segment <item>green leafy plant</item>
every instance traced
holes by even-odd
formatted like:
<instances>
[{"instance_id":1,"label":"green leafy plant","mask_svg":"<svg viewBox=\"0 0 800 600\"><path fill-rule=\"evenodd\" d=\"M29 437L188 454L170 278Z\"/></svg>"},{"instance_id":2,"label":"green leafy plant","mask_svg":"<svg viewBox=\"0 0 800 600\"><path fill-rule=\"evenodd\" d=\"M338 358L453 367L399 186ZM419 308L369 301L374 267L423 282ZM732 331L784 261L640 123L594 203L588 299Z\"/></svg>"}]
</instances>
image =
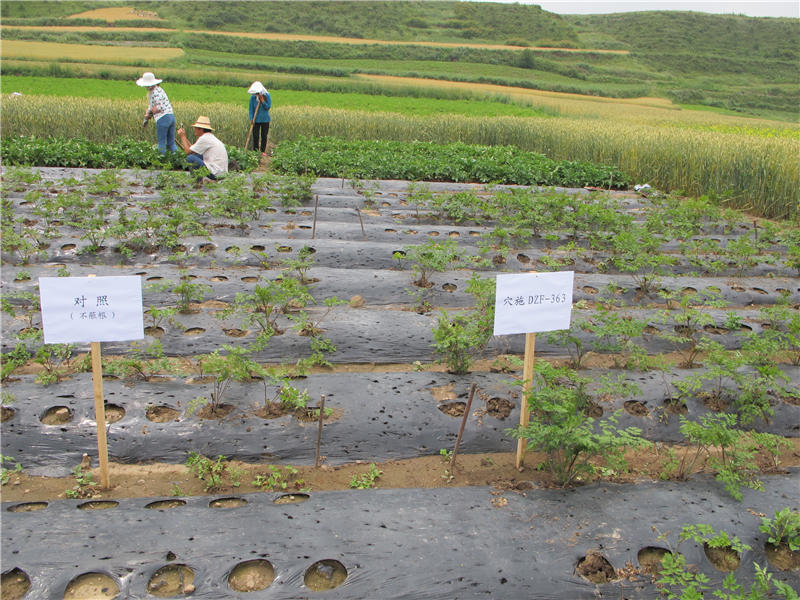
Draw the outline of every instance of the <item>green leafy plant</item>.
<instances>
[{"instance_id":1,"label":"green leafy plant","mask_svg":"<svg viewBox=\"0 0 800 600\"><path fill-rule=\"evenodd\" d=\"M678 311L664 311L660 314L663 320L673 325L672 332L668 330L661 333L661 337L673 343L675 347L684 357L684 367L691 368L695 366L695 361L701 349L701 345L705 336L705 327L715 324L713 316L701 307L709 307L719 308L725 306L725 302L719 298L717 294L692 292L682 294L678 302Z\"/></svg>"},{"instance_id":2,"label":"green leafy plant","mask_svg":"<svg viewBox=\"0 0 800 600\"><path fill-rule=\"evenodd\" d=\"M262 377L266 372L261 365L250 358L250 350L225 344L222 348L223 354L218 350L199 357L198 362L201 374L213 376L212 387L210 397L200 396L189 402L186 412L189 416L205 405L209 405L212 414L218 414L225 396L231 383L235 381L249 381L254 377Z\"/></svg>"},{"instance_id":3,"label":"green leafy plant","mask_svg":"<svg viewBox=\"0 0 800 600\"><path fill-rule=\"evenodd\" d=\"M291 466L286 466L282 468L274 465L269 465L269 474L258 474L252 482L252 485L256 487L276 491L283 491L289 489L306 490L305 481L297 478L299 470Z\"/></svg>"},{"instance_id":4,"label":"green leafy plant","mask_svg":"<svg viewBox=\"0 0 800 600\"><path fill-rule=\"evenodd\" d=\"M74 468L73 474L76 480L76 485L72 488L65 491L66 497L71 499L91 497L98 493L98 482L94 481L92 473L85 470L79 465Z\"/></svg>"},{"instance_id":5,"label":"green leafy plant","mask_svg":"<svg viewBox=\"0 0 800 600\"><path fill-rule=\"evenodd\" d=\"M790 550L794 552L800 550L800 512L787 507L777 511L772 518L762 517L759 529L768 536L766 541L771 545L776 547L782 544L787 545Z\"/></svg>"},{"instance_id":6,"label":"green leafy plant","mask_svg":"<svg viewBox=\"0 0 800 600\"><path fill-rule=\"evenodd\" d=\"M0 381L7 382L15 371L20 367L24 366L31 357L30 353L24 344L17 344L13 351L2 354L2 359L0 362Z\"/></svg>"},{"instance_id":7,"label":"green leafy plant","mask_svg":"<svg viewBox=\"0 0 800 600\"><path fill-rule=\"evenodd\" d=\"M604 457L607 463L618 469L625 467L624 450L629 447L641 447L649 444L641 438L641 430L633 427L624 429L616 428L616 416L597 422L586 414L588 399L585 389L585 382L569 369L553 367L547 363L537 362L531 391L528 397L528 406L533 416L528 426L507 430L513 437L526 439L528 449L547 454L544 464L558 485L567 486L584 476L591 476L597 468L589 461L598 457Z\"/></svg>"},{"instance_id":8,"label":"green leafy plant","mask_svg":"<svg viewBox=\"0 0 800 600\"><path fill-rule=\"evenodd\" d=\"M452 316L447 311L442 310L438 318L437 323L433 330L434 347L437 354L444 355L440 362L447 363L448 371L455 374L467 374L472 363L472 351L485 343L485 339L480 336L473 326L474 323L466 313Z\"/></svg>"},{"instance_id":9,"label":"green leafy plant","mask_svg":"<svg viewBox=\"0 0 800 600\"><path fill-rule=\"evenodd\" d=\"M9 483L12 475L15 474L21 474L23 470L22 464L18 462L9 456L0 455L0 485L5 485ZM5 464L13 465L10 469L5 466Z\"/></svg>"},{"instance_id":10,"label":"green leafy plant","mask_svg":"<svg viewBox=\"0 0 800 600\"><path fill-rule=\"evenodd\" d=\"M433 286L429 279L433 272L441 272L454 267L464 261L465 255L454 240L436 241L430 240L424 244L405 248L405 259L413 264L412 268L416 278L412 283L418 288L428 288Z\"/></svg>"},{"instance_id":11,"label":"green leafy plant","mask_svg":"<svg viewBox=\"0 0 800 600\"><path fill-rule=\"evenodd\" d=\"M186 465L192 474L203 482L205 491L209 492L217 490L222 487L223 479L228 468L225 456L219 454L215 461L208 458L195 452L190 452Z\"/></svg>"},{"instance_id":12,"label":"green leafy plant","mask_svg":"<svg viewBox=\"0 0 800 600\"><path fill-rule=\"evenodd\" d=\"M70 344L45 344L37 349L36 353L33 357L33 361L43 367L43 371L36 376L36 382L45 385L49 385L58 382L67 375L72 366L72 357L74 346Z\"/></svg>"},{"instance_id":13,"label":"green leafy plant","mask_svg":"<svg viewBox=\"0 0 800 600\"><path fill-rule=\"evenodd\" d=\"M795 600L798 596L788 584L774 579L767 569L754 563L754 578L749 590L739 582L732 571L723 580L721 586L712 587L709 577L689 566L684 555L679 550L682 543L691 540L708 548L728 548L739 554L751 548L734 537L730 537L725 531L715 531L711 526L704 524L686 525L682 528L677 546L673 549L667 540L667 534L659 534L658 539L666 543L671 549L662 557L659 578L656 583L664 596L670 600L701 600L708 597L707 592L713 591L713 597L719 600L760 600L773 597Z\"/></svg>"},{"instance_id":14,"label":"green leafy plant","mask_svg":"<svg viewBox=\"0 0 800 600\"><path fill-rule=\"evenodd\" d=\"M350 482L350 488L357 489L367 489L376 487L376 482L384 472L378 469L374 463L371 463L367 473L358 474L354 474Z\"/></svg>"},{"instance_id":15,"label":"green leafy plant","mask_svg":"<svg viewBox=\"0 0 800 600\"><path fill-rule=\"evenodd\" d=\"M184 313L189 312L191 303L203 302L205 296L205 292L211 288L207 284L193 283L188 271L182 270L180 273L180 282L171 291L178 296L178 300L177 307L179 312Z\"/></svg>"},{"instance_id":16,"label":"green leafy plant","mask_svg":"<svg viewBox=\"0 0 800 600\"><path fill-rule=\"evenodd\" d=\"M163 345L160 340L154 340L150 345L143 346L135 342L131 343L130 351L127 355L110 359L104 358L104 372L128 380L147 380L161 373L180 374L180 369L164 355Z\"/></svg>"},{"instance_id":17,"label":"green leafy plant","mask_svg":"<svg viewBox=\"0 0 800 600\"><path fill-rule=\"evenodd\" d=\"M763 485L758 476L758 469L753 460L758 445L744 432L735 428L737 421L736 415L726 414L707 414L701 416L700 421L690 421L682 416L680 430L688 442L696 446L694 454L685 456L679 472L684 477L691 473L694 465L700 457L704 456L709 466L716 471L716 479L721 482L730 495L741 502L743 495L739 488L746 487L757 490L763 490Z\"/></svg>"}]
</instances>

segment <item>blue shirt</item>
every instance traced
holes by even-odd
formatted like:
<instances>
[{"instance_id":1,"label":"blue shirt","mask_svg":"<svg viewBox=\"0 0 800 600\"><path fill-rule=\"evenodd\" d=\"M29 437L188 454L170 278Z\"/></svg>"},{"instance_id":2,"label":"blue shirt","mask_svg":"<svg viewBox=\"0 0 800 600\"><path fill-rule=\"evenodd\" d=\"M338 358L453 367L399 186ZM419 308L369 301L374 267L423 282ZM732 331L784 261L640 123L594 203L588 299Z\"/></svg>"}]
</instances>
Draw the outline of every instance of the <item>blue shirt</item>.
<instances>
[{"instance_id":1,"label":"blue shirt","mask_svg":"<svg viewBox=\"0 0 800 600\"><path fill-rule=\"evenodd\" d=\"M261 96L264 101L259 108L255 120L256 123L261 123L270 122L269 110L271 107L271 98L268 92L264 94L251 94L249 106L249 118L252 122L258 102L258 97Z\"/></svg>"}]
</instances>

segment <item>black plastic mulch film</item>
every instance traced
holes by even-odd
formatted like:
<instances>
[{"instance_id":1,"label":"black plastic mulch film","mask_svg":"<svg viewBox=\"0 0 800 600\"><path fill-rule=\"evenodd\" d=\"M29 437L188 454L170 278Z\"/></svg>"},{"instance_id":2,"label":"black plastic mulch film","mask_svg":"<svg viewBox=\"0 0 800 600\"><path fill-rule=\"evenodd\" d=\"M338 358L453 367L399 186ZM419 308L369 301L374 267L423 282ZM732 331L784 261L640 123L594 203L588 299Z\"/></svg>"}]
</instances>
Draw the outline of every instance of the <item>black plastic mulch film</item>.
<instances>
[{"instance_id":1,"label":"black plastic mulch film","mask_svg":"<svg viewBox=\"0 0 800 600\"><path fill-rule=\"evenodd\" d=\"M168 597L229 598L538 598L659 598L659 591L648 576L595 585L577 574L576 567L588 553L599 553L616 569L638 564L637 552L646 546L664 546L654 528L674 547L682 524L705 523L736 536L754 549L743 554L736 578L752 582L752 563L767 564L757 515L797 505L800 472L786 474L764 476L765 492L745 491L742 503L733 501L716 481L700 478L682 483L597 484L566 490L502 491L483 487L310 493L305 502L276 504L277 494L242 495L238 508L211 508L212 497L122 500L105 510L77 510L88 501L56 501L29 507L4 502L2 516L2 569L4 576L19 570L30 582L26 598L63 598L69 582L86 573L104 574L123 598L152 598L166 582L157 578L165 567L182 565L180 588ZM200 238L185 240L196 281L210 285L205 299L231 302L236 293L280 272L259 267L263 252L292 257L306 244L315 249L311 291L316 298L363 296L365 308L336 308L323 326L338 348L332 362L432 361L431 330L435 316L386 309L395 304L409 304L410 269L398 270L393 252L432 239L454 239L472 255L485 227L421 221L403 201L407 182L381 182L375 207L353 208L361 201L342 180L319 179L313 189L321 198L314 240L312 206L277 210L247 236L226 225L214 231L212 243ZM330 464L436 454L454 443L460 419L444 413L443 404L465 402L471 381L478 384L477 412L470 415L461 448L465 452L512 451L516 444L504 431L519 419L519 396L511 375L478 372L462 378L442 373L316 374L293 383L339 411L324 426L322 444ZM107 379L105 400L124 409L124 417L107 427L112 460L184 462L189 451L244 460L311 464L317 429L290 416L265 421L252 413L264 401L262 384L234 384L226 400L236 409L222 422L182 414L190 399L206 391L204 385L180 379L131 385ZM2 425L2 454L19 460L29 474L63 475L95 448L91 376L83 374L46 388L27 375L5 385L17 398L13 417ZM38 276L52 276L62 263L72 275L139 274L145 285L145 302L160 306L171 303L168 293L147 289L147 283L177 281L179 266L164 255L140 256L122 270L119 255L109 248L94 256L76 253L85 242L68 234L49 247L41 264L2 268L2 291L33 291ZM662 277L660 286L677 292L717 290L751 331L762 331L757 308L784 294L794 306L800 301L800 285L793 273L777 265L761 264L748 271L748 277ZM621 427L638 426L650 441L680 441L679 418L664 407L672 381L688 372L676 368L666 374L627 373L642 391L634 398L615 398L599 405L605 416L619 411ZM238 324L214 318L212 309L177 318L196 335L168 330L162 341L168 356L206 353L232 340L225 330ZM576 270L575 301L595 302L610 282L621 286L615 298L633 315L648 318L650 312L636 308L636 289L631 276L594 274L595 266L579 261L568 269ZM426 297L437 307L469 307L465 270L436 273ZM261 591L234 590L228 578L235 566L249 561L269 562L273 579ZM800 407L775 400L775 418L754 428L790 437L800 436ZM308 340L288 331L255 357L266 361L306 352ZM501 270L522 271L534 268L535 258L564 239L538 243L509 255ZM684 542L679 549L718 587L724 575L712 567L698 544ZM40 418L51 407L67 407L72 417L63 425L44 425ZM176 408L176 420L157 424L145 416L152 405ZM522 335L494 341L489 352L523 352ZM21 323L3 318L3 351L12 349ZM733 332L712 329L708 335L732 349L741 342ZM490 397L508 402L508 415L482 411ZM553 357L564 353L540 335L536 354ZM467 184L430 184L434 192L481 189ZM770 569L774 576L800 590L799 575ZM52 180L81 175L75 170L41 169ZM649 353L671 349L654 337L642 340ZM800 368L783 366L792 387L800 386ZM698 400L688 400L689 417L710 412ZM641 207L636 198L620 194L620 203L634 211ZM109 343L103 352L125 354L130 345ZM328 591L316 591L309 574L329 582ZM596 385L607 370L582 371ZM156 509L146 506L162 499L180 506ZM691 273L691 266L680 261L673 273ZM725 319L725 309L712 313L718 326ZM437 400L432 392L444 389L449 400ZM15 281L20 271L29 271L30 281ZM21 211L22 196L8 195ZM716 231L720 240L737 239Z\"/></svg>"}]
</instances>

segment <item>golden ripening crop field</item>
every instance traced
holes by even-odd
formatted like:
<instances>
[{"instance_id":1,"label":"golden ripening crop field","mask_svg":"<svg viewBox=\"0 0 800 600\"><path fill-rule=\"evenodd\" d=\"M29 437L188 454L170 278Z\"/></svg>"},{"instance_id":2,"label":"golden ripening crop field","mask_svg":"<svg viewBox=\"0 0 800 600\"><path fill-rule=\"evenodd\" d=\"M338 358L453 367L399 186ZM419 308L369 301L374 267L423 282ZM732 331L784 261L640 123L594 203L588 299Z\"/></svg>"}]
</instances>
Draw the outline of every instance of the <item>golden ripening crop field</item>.
<instances>
[{"instance_id":1,"label":"golden ripening crop field","mask_svg":"<svg viewBox=\"0 0 800 600\"><path fill-rule=\"evenodd\" d=\"M23 58L27 59L52 60L72 60L77 61L102 59L102 61L110 63L127 62L133 60L157 63L183 57L184 51L179 48L164 48L121 46L105 46L82 44L12 40L4 40L2 46L2 59Z\"/></svg>"}]
</instances>

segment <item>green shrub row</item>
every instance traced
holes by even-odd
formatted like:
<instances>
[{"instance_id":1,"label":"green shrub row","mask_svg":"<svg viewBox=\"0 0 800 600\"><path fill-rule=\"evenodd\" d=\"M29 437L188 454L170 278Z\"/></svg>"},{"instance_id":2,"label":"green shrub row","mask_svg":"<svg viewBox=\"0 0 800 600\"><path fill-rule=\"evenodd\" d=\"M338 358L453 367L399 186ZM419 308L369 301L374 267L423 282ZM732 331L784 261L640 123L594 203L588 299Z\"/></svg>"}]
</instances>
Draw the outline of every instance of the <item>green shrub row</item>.
<instances>
[{"instance_id":1,"label":"green shrub row","mask_svg":"<svg viewBox=\"0 0 800 600\"><path fill-rule=\"evenodd\" d=\"M406 142L367 140L349 140L333 137L310 138L300 137L294 140L281 142L274 152L272 167L281 171L294 173L313 172L319 176L466 182L493 182L511 184L577 187L594 186L616 189L626 188L632 182L627 175L615 167L594 164L587 162L550 159L541 154L523 151L513 146L492 146L470 145L458 142L446 144L416 141Z\"/></svg>"},{"instance_id":2,"label":"green shrub row","mask_svg":"<svg viewBox=\"0 0 800 600\"><path fill-rule=\"evenodd\" d=\"M85 139L41 138L18 136L2 138L0 146L0 155L4 164L24 166L47 166L101 168L134 168L180 170L186 168L185 155L182 151L161 156L156 148L151 142L122 138L113 143L103 143L90 141ZM243 150L232 146L226 146L231 164L231 170L251 171L259 165L258 153Z\"/></svg>"}]
</instances>

